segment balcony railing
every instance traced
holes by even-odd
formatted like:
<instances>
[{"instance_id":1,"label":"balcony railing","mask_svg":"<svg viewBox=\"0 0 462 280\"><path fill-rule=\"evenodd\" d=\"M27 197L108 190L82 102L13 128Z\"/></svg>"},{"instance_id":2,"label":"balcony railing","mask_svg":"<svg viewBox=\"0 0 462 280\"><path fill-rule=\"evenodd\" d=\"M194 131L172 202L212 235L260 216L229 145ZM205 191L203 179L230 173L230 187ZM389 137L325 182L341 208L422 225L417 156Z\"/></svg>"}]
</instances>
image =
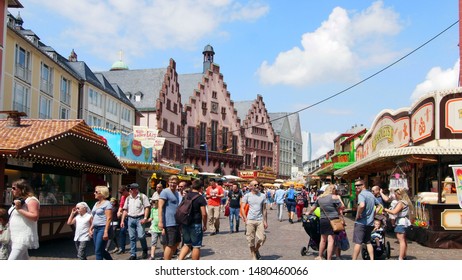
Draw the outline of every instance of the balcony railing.
<instances>
[{"instance_id":1,"label":"balcony railing","mask_svg":"<svg viewBox=\"0 0 462 280\"><path fill-rule=\"evenodd\" d=\"M15 76L20 79L30 84L31 82L31 70L28 69L23 67L24 66L20 64L16 64L15 72Z\"/></svg>"},{"instance_id":2,"label":"balcony railing","mask_svg":"<svg viewBox=\"0 0 462 280\"><path fill-rule=\"evenodd\" d=\"M54 85L50 82L44 79L41 79L40 88L41 91L48 94L48 95L53 96L52 90L53 86Z\"/></svg>"}]
</instances>

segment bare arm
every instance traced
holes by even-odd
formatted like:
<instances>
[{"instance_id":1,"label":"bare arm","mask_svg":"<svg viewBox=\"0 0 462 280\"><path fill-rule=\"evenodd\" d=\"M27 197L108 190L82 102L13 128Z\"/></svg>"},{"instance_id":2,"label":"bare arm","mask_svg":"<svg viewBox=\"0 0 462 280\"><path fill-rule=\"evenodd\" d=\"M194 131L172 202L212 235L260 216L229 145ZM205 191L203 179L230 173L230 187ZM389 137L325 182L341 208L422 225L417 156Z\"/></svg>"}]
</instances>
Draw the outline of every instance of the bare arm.
<instances>
[{"instance_id":1,"label":"bare arm","mask_svg":"<svg viewBox=\"0 0 462 280\"><path fill-rule=\"evenodd\" d=\"M14 200L15 206L16 211L28 219L32 221L37 221L39 217L39 203L38 201L34 199L30 199L27 203L27 209L29 210L22 209L22 205L20 200Z\"/></svg>"},{"instance_id":2,"label":"bare arm","mask_svg":"<svg viewBox=\"0 0 462 280\"><path fill-rule=\"evenodd\" d=\"M158 225L159 229L163 230L164 227L163 222L163 209L165 202L163 199L159 199L158 206L158 216L159 220Z\"/></svg>"},{"instance_id":3,"label":"bare arm","mask_svg":"<svg viewBox=\"0 0 462 280\"><path fill-rule=\"evenodd\" d=\"M399 213L404 207L403 203L400 201L399 201L395 208L391 210L389 209L385 209L385 213L386 211L387 213L395 215Z\"/></svg>"},{"instance_id":4,"label":"bare arm","mask_svg":"<svg viewBox=\"0 0 462 280\"><path fill-rule=\"evenodd\" d=\"M203 227L203 231L206 231L207 229L207 213L206 208L205 206L201 206L200 208L201 212Z\"/></svg>"}]
</instances>

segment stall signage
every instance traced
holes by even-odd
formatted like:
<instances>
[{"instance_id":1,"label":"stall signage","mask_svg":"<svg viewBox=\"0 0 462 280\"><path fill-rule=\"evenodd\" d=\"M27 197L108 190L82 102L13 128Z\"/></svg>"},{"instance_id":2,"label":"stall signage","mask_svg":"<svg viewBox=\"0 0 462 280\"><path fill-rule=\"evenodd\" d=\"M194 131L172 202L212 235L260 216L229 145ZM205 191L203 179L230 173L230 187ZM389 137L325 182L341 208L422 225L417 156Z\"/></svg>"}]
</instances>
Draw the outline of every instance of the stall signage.
<instances>
[{"instance_id":1,"label":"stall signage","mask_svg":"<svg viewBox=\"0 0 462 280\"><path fill-rule=\"evenodd\" d=\"M377 143L381 142L383 140L387 140L388 144L394 143L393 142L393 131L394 131L393 127L389 125L386 125L378 129L377 133L374 136L372 140L372 146L373 150L375 150L377 146Z\"/></svg>"},{"instance_id":2,"label":"stall signage","mask_svg":"<svg viewBox=\"0 0 462 280\"><path fill-rule=\"evenodd\" d=\"M434 128L434 113L433 104L434 103L430 102L425 104L416 110L413 114L411 120L412 127L411 134L414 144L422 140L431 136Z\"/></svg>"},{"instance_id":3,"label":"stall signage","mask_svg":"<svg viewBox=\"0 0 462 280\"><path fill-rule=\"evenodd\" d=\"M253 171L240 171L239 173L239 177L244 178L255 178L255 172Z\"/></svg>"},{"instance_id":4,"label":"stall signage","mask_svg":"<svg viewBox=\"0 0 462 280\"><path fill-rule=\"evenodd\" d=\"M257 172L257 178L267 179L271 179L272 180L276 179L276 175L274 174L270 174L262 172Z\"/></svg>"},{"instance_id":5,"label":"stall signage","mask_svg":"<svg viewBox=\"0 0 462 280\"><path fill-rule=\"evenodd\" d=\"M462 230L462 209L445 209L441 214L441 226L446 230Z\"/></svg>"},{"instance_id":6,"label":"stall signage","mask_svg":"<svg viewBox=\"0 0 462 280\"><path fill-rule=\"evenodd\" d=\"M8 157L7 164L16 166L32 168L33 167L33 163L30 161L24 159L9 158Z\"/></svg>"}]
</instances>

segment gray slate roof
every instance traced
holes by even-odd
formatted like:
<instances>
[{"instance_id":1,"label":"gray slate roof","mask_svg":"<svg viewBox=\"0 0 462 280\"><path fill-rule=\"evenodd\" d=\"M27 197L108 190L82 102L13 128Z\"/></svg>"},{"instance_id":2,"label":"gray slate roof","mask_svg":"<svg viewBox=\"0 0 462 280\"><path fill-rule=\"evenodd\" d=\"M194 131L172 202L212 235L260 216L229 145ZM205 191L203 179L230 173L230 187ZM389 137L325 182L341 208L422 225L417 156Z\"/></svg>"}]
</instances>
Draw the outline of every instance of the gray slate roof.
<instances>
[{"instance_id":1,"label":"gray slate roof","mask_svg":"<svg viewBox=\"0 0 462 280\"><path fill-rule=\"evenodd\" d=\"M242 122L244 121L249 113L249 111L255 101L256 100L252 100L250 101L240 101L234 102L234 107L237 111L237 114L241 121Z\"/></svg>"},{"instance_id":2,"label":"gray slate roof","mask_svg":"<svg viewBox=\"0 0 462 280\"><path fill-rule=\"evenodd\" d=\"M198 84L202 81L203 73L197 73L193 74L184 74L178 75L179 90L180 90L182 104L189 104L190 98L194 93L197 88L198 90Z\"/></svg>"},{"instance_id":3,"label":"gray slate roof","mask_svg":"<svg viewBox=\"0 0 462 280\"><path fill-rule=\"evenodd\" d=\"M288 113L268 113L271 123L276 134L280 134L283 128L285 117L286 117Z\"/></svg>"},{"instance_id":4,"label":"gray slate roof","mask_svg":"<svg viewBox=\"0 0 462 280\"><path fill-rule=\"evenodd\" d=\"M168 68L159 68L157 69L124 70L116 71L104 71L100 73L112 84L117 84L125 94L131 93L133 95L138 92L143 93L143 98L138 102L132 101L133 105L140 110L144 108L155 108L157 99Z\"/></svg>"}]
</instances>

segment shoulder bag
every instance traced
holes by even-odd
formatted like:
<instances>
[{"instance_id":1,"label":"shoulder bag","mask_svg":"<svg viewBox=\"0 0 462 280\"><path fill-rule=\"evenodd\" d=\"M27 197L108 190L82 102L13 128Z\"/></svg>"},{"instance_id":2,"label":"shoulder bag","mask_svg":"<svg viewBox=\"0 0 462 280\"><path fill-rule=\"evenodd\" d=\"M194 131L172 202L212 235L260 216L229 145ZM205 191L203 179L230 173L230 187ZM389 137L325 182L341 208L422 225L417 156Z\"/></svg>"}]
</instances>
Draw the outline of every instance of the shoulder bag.
<instances>
[{"instance_id":1,"label":"shoulder bag","mask_svg":"<svg viewBox=\"0 0 462 280\"><path fill-rule=\"evenodd\" d=\"M344 223L343 219L339 218L335 219L330 219L326 212L324 210L320 203L318 201L319 206L326 216L328 220L329 220L332 228L335 233L337 233L345 230Z\"/></svg>"}]
</instances>

